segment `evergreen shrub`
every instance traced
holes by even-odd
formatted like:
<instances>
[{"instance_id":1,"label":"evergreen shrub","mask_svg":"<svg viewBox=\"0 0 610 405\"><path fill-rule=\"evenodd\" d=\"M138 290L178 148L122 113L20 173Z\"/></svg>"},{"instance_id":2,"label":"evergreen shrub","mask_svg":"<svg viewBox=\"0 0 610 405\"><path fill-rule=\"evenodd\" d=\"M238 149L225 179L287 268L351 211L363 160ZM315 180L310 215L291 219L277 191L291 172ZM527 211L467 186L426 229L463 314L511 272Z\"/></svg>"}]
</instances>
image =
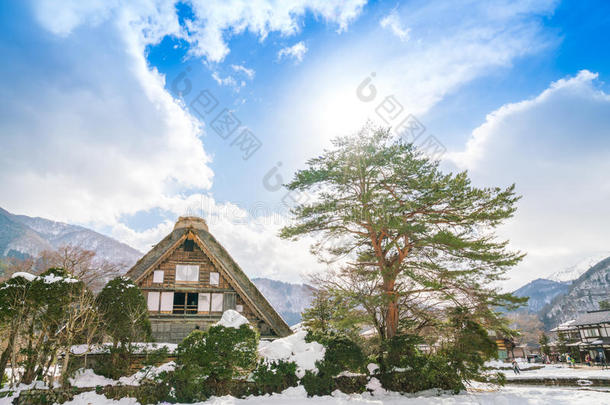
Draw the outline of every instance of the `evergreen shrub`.
<instances>
[{"instance_id":1,"label":"evergreen shrub","mask_svg":"<svg viewBox=\"0 0 610 405\"><path fill-rule=\"evenodd\" d=\"M252 379L255 385L253 394L258 395L277 393L281 392L286 389L298 385L298 378L296 375L296 363L281 360L272 362L268 362L261 359L252 374Z\"/></svg>"},{"instance_id":2,"label":"evergreen shrub","mask_svg":"<svg viewBox=\"0 0 610 405\"><path fill-rule=\"evenodd\" d=\"M183 402L199 401L207 399L210 395L225 395L230 393L234 378L247 376L256 366L259 334L245 323L238 328L226 327L218 325L212 327L207 331L193 331L179 344L176 353L176 359L177 367L172 373L167 373L165 379L175 389L168 399Z\"/></svg>"},{"instance_id":3,"label":"evergreen shrub","mask_svg":"<svg viewBox=\"0 0 610 405\"><path fill-rule=\"evenodd\" d=\"M346 335L337 333L315 333L309 332L306 338L307 342L315 341L322 344L326 350L324 360L316 362L317 372L307 371L301 381L309 396L320 395L328 395L337 389L337 382L335 377L343 371L358 372L364 371L366 359L360 347ZM353 387L354 392L364 391L364 386L360 387Z\"/></svg>"}]
</instances>

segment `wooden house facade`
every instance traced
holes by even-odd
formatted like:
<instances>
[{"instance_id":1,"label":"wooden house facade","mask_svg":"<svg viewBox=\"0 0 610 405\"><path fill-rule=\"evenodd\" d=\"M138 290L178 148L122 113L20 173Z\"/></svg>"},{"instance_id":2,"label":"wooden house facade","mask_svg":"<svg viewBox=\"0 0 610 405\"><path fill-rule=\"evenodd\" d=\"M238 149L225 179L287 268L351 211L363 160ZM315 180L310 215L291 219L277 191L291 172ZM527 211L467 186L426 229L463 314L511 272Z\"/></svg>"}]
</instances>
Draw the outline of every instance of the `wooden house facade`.
<instances>
[{"instance_id":1,"label":"wooden house facade","mask_svg":"<svg viewBox=\"0 0 610 405\"><path fill-rule=\"evenodd\" d=\"M220 320L223 312L229 309L235 310L247 318L260 332L262 338L271 338L283 337L291 334L290 328L226 251L210 233L204 220L197 217L180 217L172 232L168 235L134 265L126 274L141 288L147 300L153 335L156 341L178 343L194 329L205 329Z\"/></svg>"}]
</instances>

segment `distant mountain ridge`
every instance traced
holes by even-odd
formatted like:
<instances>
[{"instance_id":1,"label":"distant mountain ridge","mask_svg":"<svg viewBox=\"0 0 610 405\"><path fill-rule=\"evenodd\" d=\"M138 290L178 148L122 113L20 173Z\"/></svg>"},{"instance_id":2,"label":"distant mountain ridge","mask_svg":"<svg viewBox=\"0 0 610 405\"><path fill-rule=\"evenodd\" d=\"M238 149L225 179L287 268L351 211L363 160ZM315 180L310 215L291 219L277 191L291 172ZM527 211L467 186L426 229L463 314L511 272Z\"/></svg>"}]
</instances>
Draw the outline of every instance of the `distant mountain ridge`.
<instances>
[{"instance_id":1,"label":"distant mountain ridge","mask_svg":"<svg viewBox=\"0 0 610 405\"><path fill-rule=\"evenodd\" d=\"M34 257L46 250L54 250L62 246L69 245L79 246L84 249L95 251L99 257L113 263L125 265L127 268L134 264L143 254L139 251L123 243L94 231L80 226L50 220L38 217L31 217L23 215L16 215L0 208L0 257L17 257L21 258Z\"/></svg>"},{"instance_id":2,"label":"distant mountain ridge","mask_svg":"<svg viewBox=\"0 0 610 405\"><path fill-rule=\"evenodd\" d=\"M252 281L275 309L282 316L289 326L295 325L301 321L301 313L310 306L313 298L314 288L306 284L296 284L283 282L266 278L254 278Z\"/></svg>"},{"instance_id":3,"label":"distant mountain ridge","mask_svg":"<svg viewBox=\"0 0 610 405\"><path fill-rule=\"evenodd\" d=\"M610 297L610 257L597 255L583 260L575 265L554 273L547 279L536 279L513 292L517 296L530 298L527 307L519 310L537 314L547 330L588 311L599 309L599 301L606 300Z\"/></svg>"},{"instance_id":4,"label":"distant mountain ridge","mask_svg":"<svg viewBox=\"0 0 610 405\"><path fill-rule=\"evenodd\" d=\"M525 310L530 313L538 313L541 309L547 305L558 295L566 293L569 289L571 282L560 282L547 279L539 278L525 285L514 292L514 295L521 297L529 297L529 301Z\"/></svg>"},{"instance_id":5,"label":"distant mountain ridge","mask_svg":"<svg viewBox=\"0 0 610 405\"><path fill-rule=\"evenodd\" d=\"M599 301L610 299L610 256L594 265L571 284L569 289L566 293L556 296L549 304L542 308L539 314L543 324L547 327L553 327L574 318L578 315L590 311L599 309Z\"/></svg>"}]
</instances>

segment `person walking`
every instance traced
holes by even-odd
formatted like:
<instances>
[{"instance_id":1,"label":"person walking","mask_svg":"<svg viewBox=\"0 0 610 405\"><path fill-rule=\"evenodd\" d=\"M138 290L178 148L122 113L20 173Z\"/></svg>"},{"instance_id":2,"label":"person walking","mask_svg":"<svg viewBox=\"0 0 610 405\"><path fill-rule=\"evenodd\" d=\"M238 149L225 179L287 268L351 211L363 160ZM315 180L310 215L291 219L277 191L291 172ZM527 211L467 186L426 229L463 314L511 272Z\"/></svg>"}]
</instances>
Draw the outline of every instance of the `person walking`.
<instances>
[{"instance_id":1,"label":"person walking","mask_svg":"<svg viewBox=\"0 0 610 405\"><path fill-rule=\"evenodd\" d=\"M520 369L516 360L514 359L513 358L512 364L514 373L517 375L520 374Z\"/></svg>"},{"instance_id":2,"label":"person walking","mask_svg":"<svg viewBox=\"0 0 610 405\"><path fill-rule=\"evenodd\" d=\"M591 367L591 358L590 354L586 354L585 359L586 364L590 367Z\"/></svg>"}]
</instances>

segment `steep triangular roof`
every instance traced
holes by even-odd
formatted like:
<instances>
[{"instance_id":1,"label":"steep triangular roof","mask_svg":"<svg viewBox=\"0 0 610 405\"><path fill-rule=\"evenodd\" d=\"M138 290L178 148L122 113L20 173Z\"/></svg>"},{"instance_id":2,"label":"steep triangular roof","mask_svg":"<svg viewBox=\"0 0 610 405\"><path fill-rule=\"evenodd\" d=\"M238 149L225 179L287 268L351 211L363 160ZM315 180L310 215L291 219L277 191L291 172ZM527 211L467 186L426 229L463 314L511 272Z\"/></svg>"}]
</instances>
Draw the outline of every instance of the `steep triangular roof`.
<instances>
[{"instance_id":1,"label":"steep triangular roof","mask_svg":"<svg viewBox=\"0 0 610 405\"><path fill-rule=\"evenodd\" d=\"M148 274L176 248L180 245L187 236L191 236L212 262L228 276L229 282L242 297L250 302L252 308L256 310L261 319L265 320L278 336L282 337L292 334L290 328L224 248L209 232L202 219L189 217L180 218L173 231L157 244L136 263L125 275L137 282Z\"/></svg>"}]
</instances>

